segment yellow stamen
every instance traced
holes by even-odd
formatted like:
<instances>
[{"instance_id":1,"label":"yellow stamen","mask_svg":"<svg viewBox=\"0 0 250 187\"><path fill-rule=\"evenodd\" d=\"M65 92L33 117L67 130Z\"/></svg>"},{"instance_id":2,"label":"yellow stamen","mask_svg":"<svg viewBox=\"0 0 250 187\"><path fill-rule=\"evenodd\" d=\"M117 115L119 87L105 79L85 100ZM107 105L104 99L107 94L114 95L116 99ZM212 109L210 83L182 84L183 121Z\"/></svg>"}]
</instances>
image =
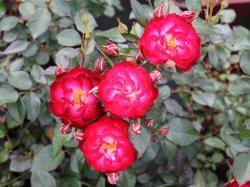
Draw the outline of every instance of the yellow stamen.
<instances>
[{"instance_id":1,"label":"yellow stamen","mask_svg":"<svg viewBox=\"0 0 250 187\"><path fill-rule=\"evenodd\" d=\"M131 100L135 98L139 95L138 91L134 91L134 92L128 95L127 98L129 98Z\"/></svg>"},{"instance_id":2,"label":"yellow stamen","mask_svg":"<svg viewBox=\"0 0 250 187\"><path fill-rule=\"evenodd\" d=\"M173 36L168 36L167 39L167 46L171 48L176 46L175 39Z\"/></svg>"},{"instance_id":3,"label":"yellow stamen","mask_svg":"<svg viewBox=\"0 0 250 187\"><path fill-rule=\"evenodd\" d=\"M86 96L84 91L82 90L78 90L74 92L72 98L72 102L75 104L79 105L80 104L82 100L86 99Z\"/></svg>"},{"instance_id":4,"label":"yellow stamen","mask_svg":"<svg viewBox=\"0 0 250 187\"><path fill-rule=\"evenodd\" d=\"M116 145L115 142L111 142L113 143L104 143L102 144L102 148L103 148L107 150L107 153L114 153L112 152L116 151L117 147L116 149Z\"/></svg>"}]
</instances>

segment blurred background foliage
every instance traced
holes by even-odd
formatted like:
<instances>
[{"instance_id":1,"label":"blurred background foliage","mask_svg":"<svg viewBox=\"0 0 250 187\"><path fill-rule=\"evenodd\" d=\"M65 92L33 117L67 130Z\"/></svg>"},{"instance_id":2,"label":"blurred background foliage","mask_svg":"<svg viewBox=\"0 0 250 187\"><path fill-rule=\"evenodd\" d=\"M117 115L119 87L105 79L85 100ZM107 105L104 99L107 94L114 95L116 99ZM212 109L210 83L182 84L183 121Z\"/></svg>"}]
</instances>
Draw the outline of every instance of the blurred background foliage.
<instances>
[{"instance_id":1,"label":"blurred background foliage","mask_svg":"<svg viewBox=\"0 0 250 187\"><path fill-rule=\"evenodd\" d=\"M108 186L105 181L105 175L96 172L86 164L84 158L71 134L62 136L58 130L60 122L52 116L48 108L49 96L49 84L53 81L55 68L59 65L65 69L78 65L82 55L85 54L85 66L94 70L94 62L103 52L100 45L108 41L116 42L122 50L122 54L114 58L105 57L107 61L117 62L125 59L129 56L134 57L138 51L137 41L143 32L143 28L152 16L153 6L158 6L161 0L149 1L130 1L133 12L126 12L129 20L121 20L129 25L129 33L121 34L117 26L108 28L100 26L109 20L115 20L117 14L125 15L122 5L120 0L15 0L11 1L0 1L0 109L0 186L18 186L51 187L60 186L64 187L95 186L101 187ZM186 7L201 15L193 23L203 42L201 59L191 71L186 73L180 73L161 67L157 67L163 73L163 78L159 84L160 93L155 106L145 115L145 120L154 119L154 126L150 129L145 125L141 134L137 136L131 136L131 140L141 156L135 164L126 171L120 173L121 180L119 186L131 187L136 186L155 186L159 187L172 186L214 187L223 185L234 176L242 183L250 180L250 36L249 30L242 26L229 26L236 18L235 10L228 8L226 4L219 5L206 16L207 6L201 6L200 0L185 0ZM171 0L170 9L172 13L181 13L182 10ZM167 136L163 136L159 133L162 128L168 128ZM146 69L151 70L156 68L147 64ZM101 19L104 15L110 19Z\"/></svg>"}]
</instances>

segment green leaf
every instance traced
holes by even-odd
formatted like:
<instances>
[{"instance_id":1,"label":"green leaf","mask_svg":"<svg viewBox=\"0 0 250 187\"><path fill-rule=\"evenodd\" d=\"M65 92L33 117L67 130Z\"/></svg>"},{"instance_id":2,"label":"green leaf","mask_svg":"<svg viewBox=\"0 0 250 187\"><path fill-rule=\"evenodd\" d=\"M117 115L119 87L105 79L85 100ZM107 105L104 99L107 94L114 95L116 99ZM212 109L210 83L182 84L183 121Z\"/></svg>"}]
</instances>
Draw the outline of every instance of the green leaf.
<instances>
[{"instance_id":1,"label":"green leaf","mask_svg":"<svg viewBox=\"0 0 250 187\"><path fill-rule=\"evenodd\" d=\"M106 181L104 177L100 177L100 178L96 186L97 187L105 187L105 183Z\"/></svg>"},{"instance_id":2,"label":"green leaf","mask_svg":"<svg viewBox=\"0 0 250 187\"><path fill-rule=\"evenodd\" d=\"M216 137L211 137L206 139L205 138L204 143L212 147L214 147L220 149L225 150L226 146L224 142L223 141Z\"/></svg>"},{"instance_id":3,"label":"green leaf","mask_svg":"<svg viewBox=\"0 0 250 187\"><path fill-rule=\"evenodd\" d=\"M198 11L198 13L201 9L201 1L199 0L185 0L186 5L189 10L191 10Z\"/></svg>"},{"instance_id":4,"label":"green leaf","mask_svg":"<svg viewBox=\"0 0 250 187\"><path fill-rule=\"evenodd\" d=\"M195 174L194 179L194 183L193 187L206 187L207 185L205 177L203 176L200 170L198 170Z\"/></svg>"},{"instance_id":5,"label":"green leaf","mask_svg":"<svg viewBox=\"0 0 250 187\"><path fill-rule=\"evenodd\" d=\"M164 102L166 109L166 111L174 115L181 116L186 116L187 114L183 109L181 105L176 102L176 101L172 99L168 99L165 101Z\"/></svg>"},{"instance_id":6,"label":"green leaf","mask_svg":"<svg viewBox=\"0 0 250 187\"><path fill-rule=\"evenodd\" d=\"M170 90L169 86L165 85L160 87L159 88L159 94L162 100L163 99L164 100L168 98L171 94L171 88Z\"/></svg>"},{"instance_id":7,"label":"green leaf","mask_svg":"<svg viewBox=\"0 0 250 187\"><path fill-rule=\"evenodd\" d=\"M72 138L72 134L65 135L61 134L60 130L57 128L54 133L53 139L52 139L53 155L54 157L58 156L58 154L63 150L61 149L64 144Z\"/></svg>"},{"instance_id":8,"label":"green leaf","mask_svg":"<svg viewBox=\"0 0 250 187\"><path fill-rule=\"evenodd\" d=\"M31 168L32 160L30 157L26 156L19 156L11 160L10 167L10 171L17 172L23 172Z\"/></svg>"},{"instance_id":9,"label":"green leaf","mask_svg":"<svg viewBox=\"0 0 250 187\"><path fill-rule=\"evenodd\" d=\"M49 52L44 50L39 50L39 51L36 56L36 62L37 60L38 64L43 65L47 64L49 62L50 56Z\"/></svg>"},{"instance_id":10,"label":"green leaf","mask_svg":"<svg viewBox=\"0 0 250 187\"><path fill-rule=\"evenodd\" d=\"M38 8L35 13L32 15L28 21L28 27L31 32L32 37L35 39L45 32L47 31L51 21L51 15L47 8Z\"/></svg>"},{"instance_id":11,"label":"green leaf","mask_svg":"<svg viewBox=\"0 0 250 187\"><path fill-rule=\"evenodd\" d=\"M57 39L58 43L64 46L76 46L81 44L81 38L77 31L76 31L72 29L64 29L66 30L62 30L57 36Z\"/></svg>"},{"instance_id":12,"label":"green leaf","mask_svg":"<svg viewBox=\"0 0 250 187\"><path fill-rule=\"evenodd\" d=\"M150 142L151 138L151 134L149 130L147 128L143 127L141 134L137 135L130 134L130 139L133 144L134 145L136 150L141 154L143 154L146 149L148 146Z\"/></svg>"},{"instance_id":13,"label":"green leaf","mask_svg":"<svg viewBox=\"0 0 250 187\"><path fill-rule=\"evenodd\" d=\"M212 92L207 92L195 91L197 92L192 92L192 97L194 101L202 105L206 105L212 107L214 104L216 98L216 94Z\"/></svg>"},{"instance_id":14,"label":"green leaf","mask_svg":"<svg viewBox=\"0 0 250 187\"><path fill-rule=\"evenodd\" d=\"M6 84L2 84L2 86L0 83L0 105L7 103L12 103L17 101L19 94L18 96L18 92L14 91L16 90L14 89L10 86Z\"/></svg>"},{"instance_id":15,"label":"green leaf","mask_svg":"<svg viewBox=\"0 0 250 187\"><path fill-rule=\"evenodd\" d=\"M82 164L83 166L85 162L85 158L83 153L78 149L77 148L73 154L71 154L70 163L70 169L75 172L78 173L79 173L79 169Z\"/></svg>"},{"instance_id":16,"label":"green leaf","mask_svg":"<svg viewBox=\"0 0 250 187\"><path fill-rule=\"evenodd\" d=\"M23 51L28 47L29 43L28 41L22 40L17 40L13 42L3 51L3 53L4 55L18 53Z\"/></svg>"},{"instance_id":17,"label":"green leaf","mask_svg":"<svg viewBox=\"0 0 250 187\"><path fill-rule=\"evenodd\" d=\"M240 66L244 73L248 74L249 76L250 74L250 50L246 50L248 51L244 51L241 55L240 60Z\"/></svg>"},{"instance_id":18,"label":"green leaf","mask_svg":"<svg viewBox=\"0 0 250 187\"><path fill-rule=\"evenodd\" d=\"M148 162L154 159L156 156L160 148L160 145L157 143L151 142L153 143L150 143L146 150L143 154L141 159L146 162Z\"/></svg>"},{"instance_id":19,"label":"green leaf","mask_svg":"<svg viewBox=\"0 0 250 187\"><path fill-rule=\"evenodd\" d=\"M165 156L169 161L172 161L174 158L176 154L177 147L172 143L170 142L166 139L164 139L161 143L162 149Z\"/></svg>"},{"instance_id":20,"label":"green leaf","mask_svg":"<svg viewBox=\"0 0 250 187\"><path fill-rule=\"evenodd\" d=\"M106 37L110 40L111 40L115 42L124 42L126 41L119 31L118 32L118 28L114 28L104 31L97 32L95 35L97 36L101 36Z\"/></svg>"},{"instance_id":21,"label":"green leaf","mask_svg":"<svg viewBox=\"0 0 250 187\"><path fill-rule=\"evenodd\" d=\"M30 119L28 120L33 121L39 116L41 103L39 96L34 92L31 92L27 94L24 97L24 101L27 115L27 119Z\"/></svg>"},{"instance_id":22,"label":"green leaf","mask_svg":"<svg viewBox=\"0 0 250 187\"><path fill-rule=\"evenodd\" d=\"M243 153L236 157L236 158L233 165L233 173L235 177L236 177L238 182L241 184L245 183L250 180L250 155L247 153Z\"/></svg>"},{"instance_id":23,"label":"green leaf","mask_svg":"<svg viewBox=\"0 0 250 187\"><path fill-rule=\"evenodd\" d=\"M167 136L168 139L177 144L182 146L186 146L194 142L198 138L198 134L196 130L193 128L192 123L191 123L187 120L179 118L172 118L169 123L170 127Z\"/></svg>"},{"instance_id":24,"label":"green leaf","mask_svg":"<svg viewBox=\"0 0 250 187\"><path fill-rule=\"evenodd\" d=\"M23 58L19 58L14 61L12 62L11 63L9 67L10 72L19 71L22 67L24 63L24 62Z\"/></svg>"},{"instance_id":25,"label":"green leaf","mask_svg":"<svg viewBox=\"0 0 250 187\"><path fill-rule=\"evenodd\" d=\"M148 9L149 8L144 7L146 6L141 4L136 0L130 0L131 5L132 9L133 12L136 18L139 22L140 24L144 26L149 22L150 18L150 13Z\"/></svg>"},{"instance_id":26,"label":"green leaf","mask_svg":"<svg viewBox=\"0 0 250 187\"><path fill-rule=\"evenodd\" d=\"M23 71L14 71L16 72L11 72L8 77L8 81L12 86L21 90L27 90L31 88L32 86L32 80L30 78L29 74L27 72Z\"/></svg>"},{"instance_id":27,"label":"green leaf","mask_svg":"<svg viewBox=\"0 0 250 187\"><path fill-rule=\"evenodd\" d=\"M228 89L231 94L234 95L240 95L250 93L250 77L244 76L243 76L238 79L234 81L230 84Z\"/></svg>"},{"instance_id":28,"label":"green leaf","mask_svg":"<svg viewBox=\"0 0 250 187\"><path fill-rule=\"evenodd\" d=\"M222 23L226 23L227 24L231 23L235 20L236 16L236 13L234 9L224 9L226 10L222 10L220 13L220 18Z\"/></svg>"},{"instance_id":29,"label":"green leaf","mask_svg":"<svg viewBox=\"0 0 250 187\"><path fill-rule=\"evenodd\" d=\"M44 71L41 66L35 65L33 65L30 74L31 72L31 75L33 78L37 83L46 84L46 79L44 73Z\"/></svg>"},{"instance_id":30,"label":"green leaf","mask_svg":"<svg viewBox=\"0 0 250 187\"><path fill-rule=\"evenodd\" d=\"M81 186L81 182L77 177L65 176L67 177L62 177L61 180L60 178L57 186L64 187L81 187L82 185Z\"/></svg>"},{"instance_id":31,"label":"green leaf","mask_svg":"<svg viewBox=\"0 0 250 187\"><path fill-rule=\"evenodd\" d=\"M36 170L40 170L51 171L55 170L61 163L64 157L64 152L61 151L60 154L57 155L57 157L53 157L53 149L51 145L48 145L45 147L35 155L33 161L31 171L32 169L32 172Z\"/></svg>"},{"instance_id":32,"label":"green leaf","mask_svg":"<svg viewBox=\"0 0 250 187\"><path fill-rule=\"evenodd\" d=\"M0 1L0 18L6 13L6 9L5 4L3 1Z\"/></svg>"},{"instance_id":33,"label":"green leaf","mask_svg":"<svg viewBox=\"0 0 250 187\"><path fill-rule=\"evenodd\" d=\"M48 172L43 170L34 170L36 171L32 171L31 182L31 186L34 187L56 187L56 181L52 175Z\"/></svg>"},{"instance_id":34,"label":"green leaf","mask_svg":"<svg viewBox=\"0 0 250 187\"><path fill-rule=\"evenodd\" d=\"M135 172L134 170L130 168L123 172L120 172L120 179L123 187L134 187L136 183L136 179Z\"/></svg>"},{"instance_id":35,"label":"green leaf","mask_svg":"<svg viewBox=\"0 0 250 187\"><path fill-rule=\"evenodd\" d=\"M0 69L0 83L2 82L6 82L5 81L7 77L7 75L6 71Z\"/></svg>"},{"instance_id":36,"label":"green leaf","mask_svg":"<svg viewBox=\"0 0 250 187\"><path fill-rule=\"evenodd\" d=\"M240 132L239 135L240 138L248 138L249 140L250 136L250 130L244 130Z\"/></svg>"},{"instance_id":37,"label":"green leaf","mask_svg":"<svg viewBox=\"0 0 250 187\"><path fill-rule=\"evenodd\" d=\"M9 16L4 18L0 21L0 31L8 31L14 28L17 24L17 17L13 16Z\"/></svg>"},{"instance_id":38,"label":"green leaf","mask_svg":"<svg viewBox=\"0 0 250 187\"><path fill-rule=\"evenodd\" d=\"M53 0L52 2L51 0L50 7L50 8L55 15L62 16L71 16L71 8L69 4L70 3L64 0Z\"/></svg>"},{"instance_id":39,"label":"green leaf","mask_svg":"<svg viewBox=\"0 0 250 187\"><path fill-rule=\"evenodd\" d=\"M8 104L8 113L12 119L13 119L20 124L23 123L25 116L25 108L24 103L21 97L20 97L17 102Z\"/></svg>"},{"instance_id":40,"label":"green leaf","mask_svg":"<svg viewBox=\"0 0 250 187\"><path fill-rule=\"evenodd\" d=\"M19 11L24 18L27 19L31 17L35 12L35 6L30 2L23 2L25 3L21 3L19 6Z\"/></svg>"}]
</instances>

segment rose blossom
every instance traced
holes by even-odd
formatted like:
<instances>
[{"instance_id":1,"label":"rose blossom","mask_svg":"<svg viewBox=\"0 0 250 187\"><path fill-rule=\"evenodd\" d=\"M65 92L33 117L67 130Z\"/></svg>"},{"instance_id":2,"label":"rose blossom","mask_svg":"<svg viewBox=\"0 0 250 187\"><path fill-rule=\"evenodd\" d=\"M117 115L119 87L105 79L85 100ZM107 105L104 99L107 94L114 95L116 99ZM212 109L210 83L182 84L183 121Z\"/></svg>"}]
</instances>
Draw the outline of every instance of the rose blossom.
<instances>
[{"instance_id":1,"label":"rose blossom","mask_svg":"<svg viewBox=\"0 0 250 187\"><path fill-rule=\"evenodd\" d=\"M85 126L85 125L98 117L100 111L100 107L98 105L98 100L93 93L89 93L90 90L98 84L100 78L98 74L87 69L83 68L74 68L70 70L57 75L55 81L51 84L50 89L50 109L53 114L61 119L64 124L70 124L75 127L81 127Z\"/></svg>"},{"instance_id":2,"label":"rose blossom","mask_svg":"<svg viewBox=\"0 0 250 187\"><path fill-rule=\"evenodd\" d=\"M165 16L153 18L146 26L143 34L139 41L140 49L144 56L151 64L155 65L159 65L164 63L170 60L174 61L177 69L181 71L186 71L192 68L192 67L200 57L200 49L201 43L200 38L195 30L191 24L187 22L185 18L175 14L169 14Z\"/></svg>"},{"instance_id":3,"label":"rose blossom","mask_svg":"<svg viewBox=\"0 0 250 187\"><path fill-rule=\"evenodd\" d=\"M242 184L240 185L235 178L230 182L230 183L225 186L228 187L250 187L250 182L248 182L244 184Z\"/></svg>"},{"instance_id":4,"label":"rose blossom","mask_svg":"<svg viewBox=\"0 0 250 187\"><path fill-rule=\"evenodd\" d=\"M100 99L104 105L105 109L114 115L120 117L128 117L134 119L139 117L143 117L144 115L151 106L156 98L158 94L158 90L153 86L152 81L150 76L143 67L139 66L127 61L123 61L113 66L113 68L105 72L101 79L99 86L99 90L98 94Z\"/></svg>"},{"instance_id":5,"label":"rose blossom","mask_svg":"<svg viewBox=\"0 0 250 187\"><path fill-rule=\"evenodd\" d=\"M80 148L84 154L86 159L87 163L91 166L96 170L100 172L107 173L113 173L124 170L132 165L136 159L136 152L128 136L128 123L120 119L114 119L104 116L99 119L98 121L93 123L86 127L84 131L84 141L80 143Z\"/></svg>"}]
</instances>

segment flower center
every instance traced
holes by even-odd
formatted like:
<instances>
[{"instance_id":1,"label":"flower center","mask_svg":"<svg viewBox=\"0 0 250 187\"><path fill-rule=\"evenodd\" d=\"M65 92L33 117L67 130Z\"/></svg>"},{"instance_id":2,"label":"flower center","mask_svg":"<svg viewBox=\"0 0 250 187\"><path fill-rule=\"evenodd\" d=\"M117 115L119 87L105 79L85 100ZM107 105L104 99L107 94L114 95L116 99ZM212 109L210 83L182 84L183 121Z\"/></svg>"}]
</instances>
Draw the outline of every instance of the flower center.
<instances>
[{"instance_id":1,"label":"flower center","mask_svg":"<svg viewBox=\"0 0 250 187\"><path fill-rule=\"evenodd\" d=\"M128 99L132 100L136 98L139 94L139 92L137 91L135 91L133 92L128 95L127 96Z\"/></svg>"},{"instance_id":2,"label":"flower center","mask_svg":"<svg viewBox=\"0 0 250 187\"><path fill-rule=\"evenodd\" d=\"M78 90L74 92L72 98L72 102L77 105L80 105L81 101L86 99L86 95L84 91L82 90Z\"/></svg>"},{"instance_id":3,"label":"flower center","mask_svg":"<svg viewBox=\"0 0 250 187\"><path fill-rule=\"evenodd\" d=\"M106 150L107 153L109 154L114 152L115 150L116 152L117 147L115 142L114 141L110 143L103 143L101 147Z\"/></svg>"},{"instance_id":4,"label":"flower center","mask_svg":"<svg viewBox=\"0 0 250 187\"><path fill-rule=\"evenodd\" d=\"M175 38L174 37L170 35L170 36L167 37L167 41L166 42L168 47L171 48L176 46Z\"/></svg>"}]
</instances>

